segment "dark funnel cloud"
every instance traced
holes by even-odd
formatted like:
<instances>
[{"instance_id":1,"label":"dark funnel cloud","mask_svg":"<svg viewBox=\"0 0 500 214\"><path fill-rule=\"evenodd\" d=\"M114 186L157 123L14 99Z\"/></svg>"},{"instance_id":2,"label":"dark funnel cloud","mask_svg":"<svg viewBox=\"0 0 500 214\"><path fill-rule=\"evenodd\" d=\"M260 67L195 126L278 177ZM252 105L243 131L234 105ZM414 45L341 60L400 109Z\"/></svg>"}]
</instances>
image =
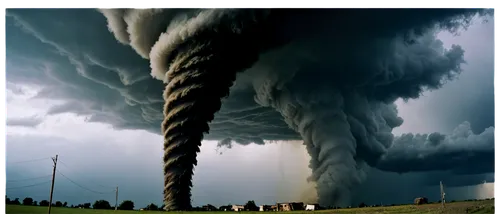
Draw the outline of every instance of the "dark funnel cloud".
<instances>
[{"instance_id":1,"label":"dark funnel cloud","mask_svg":"<svg viewBox=\"0 0 500 214\"><path fill-rule=\"evenodd\" d=\"M164 201L168 210L187 210L191 208L191 195L192 179L194 167L197 163L196 154L199 150L204 133L210 132L208 122L212 121L216 112L220 110L221 98L229 96L229 90L236 78L236 73L249 68L258 58L258 54L268 47L268 41L273 37L263 37L271 19L267 10L205 10L190 18L178 19L169 26L166 32L161 34L155 43L151 42L133 43L135 37L146 38L149 34L141 35L145 31L133 31L134 23L143 21L137 20L148 16L156 10L152 10L146 16L144 10L131 10L121 11L100 10L110 20L109 27L120 42L122 27L126 27L129 34L129 40L121 39L122 42L131 41L130 45L142 56L150 59L153 77L163 80L166 84L163 98L165 102L162 130L164 137L164 170L165 178ZM116 25L117 15L122 17L127 25ZM152 16L157 17L165 20L165 16ZM162 31L150 30L156 34ZM142 45L155 45L147 48ZM150 51L146 56L144 51ZM262 20L268 21L265 25Z\"/></svg>"},{"instance_id":2,"label":"dark funnel cloud","mask_svg":"<svg viewBox=\"0 0 500 214\"><path fill-rule=\"evenodd\" d=\"M170 210L190 209L191 178L202 139L219 141L221 146L230 146L232 142L245 144L277 140L303 140L311 157L310 167L313 172L309 180L316 183L320 203L324 205L343 205L349 203L352 189L365 180L367 168L374 167L395 172L446 170L464 174L483 173L490 170L487 158L474 158L477 164L486 164L482 170L460 165L468 154L466 145L476 144L473 156L482 156L492 145L493 127L478 135L467 132L467 122L450 135L436 133L424 136L409 133L395 138L391 131L403 123L394 102L398 99L417 99L424 91L437 89L460 74L465 50L457 44L446 49L436 35L439 30L458 31L467 26L475 15L484 15L492 11L461 9L185 9L27 10L7 10L7 77L10 82L44 85L38 97L65 100L64 104L54 107L48 114L68 112L89 116L89 121L107 123L118 129L142 129L164 135L165 203ZM438 162L447 157L457 161ZM400 161L407 164L394 165Z\"/></svg>"}]
</instances>

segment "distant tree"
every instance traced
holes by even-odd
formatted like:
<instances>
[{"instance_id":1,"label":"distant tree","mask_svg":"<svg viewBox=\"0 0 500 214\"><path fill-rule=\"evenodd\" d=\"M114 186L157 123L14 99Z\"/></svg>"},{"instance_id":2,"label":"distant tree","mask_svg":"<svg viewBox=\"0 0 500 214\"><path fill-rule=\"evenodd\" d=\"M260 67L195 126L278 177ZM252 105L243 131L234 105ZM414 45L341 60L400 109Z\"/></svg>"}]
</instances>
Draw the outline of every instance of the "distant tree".
<instances>
[{"instance_id":1,"label":"distant tree","mask_svg":"<svg viewBox=\"0 0 500 214\"><path fill-rule=\"evenodd\" d=\"M33 205L33 199L29 197L25 197L27 198L23 199L23 205L29 205L29 206Z\"/></svg>"},{"instance_id":2,"label":"distant tree","mask_svg":"<svg viewBox=\"0 0 500 214\"><path fill-rule=\"evenodd\" d=\"M62 207L62 205L63 205L61 201L56 201L55 206L56 207Z\"/></svg>"},{"instance_id":3,"label":"distant tree","mask_svg":"<svg viewBox=\"0 0 500 214\"><path fill-rule=\"evenodd\" d=\"M19 198L15 198L14 201L11 201L11 204L15 205L19 205L22 203L19 202Z\"/></svg>"},{"instance_id":4,"label":"distant tree","mask_svg":"<svg viewBox=\"0 0 500 214\"><path fill-rule=\"evenodd\" d=\"M362 208L363 207L367 207L367 205L363 202L361 203L360 203L358 207Z\"/></svg>"},{"instance_id":5,"label":"distant tree","mask_svg":"<svg viewBox=\"0 0 500 214\"><path fill-rule=\"evenodd\" d=\"M10 197L9 199L6 195L5 203L7 204L11 204L11 202Z\"/></svg>"},{"instance_id":6,"label":"distant tree","mask_svg":"<svg viewBox=\"0 0 500 214\"><path fill-rule=\"evenodd\" d=\"M84 206L82 207L87 209L91 207L91 203L85 203L82 205Z\"/></svg>"},{"instance_id":7,"label":"distant tree","mask_svg":"<svg viewBox=\"0 0 500 214\"><path fill-rule=\"evenodd\" d=\"M158 210L163 211L165 207L165 205L163 203L161 207L160 206Z\"/></svg>"},{"instance_id":8,"label":"distant tree","mask_svg":"<svg viewBox=\"0 0 500 214\"><path fill-rule=\"evenodd\" d=\"M134 206L134 203L130 200L125 200L123 201L122 201L118 208L118 209L123 210L133 210Z\"/></svg>"},{"instance_id":9,"label":"distant tree","mask_svg":"<svg viewBox=\"0 0 500 214\"><path fill-rule=\"evenodd\" d=\"M160 209L161 208L157 205L153 203L151 204L150 205L150 210L154 210L159 211Z\"/></svg>"},{"instance_id":10,"label":"distant tree","mask_svg":"<svg viewBox=\"0 0 500 214\"><path fill-rule=\"evenodd\" d=\"M249 201L244 205L244 209L248 211L258 211L259 209L256 205L254 201L252 200L250 201Z\"/></svg>"},{"instance_id":11,"label":"distant tree","mask_svg":"<svg viewBox=\"0 0 500 214\"><path fill-rule=\"evenodd\" d=\"M33 204L33 206L38 206L38 202L36 201L34 201Z\"/></svg>"},{"instance_id":12,"label":"distant tree","mask_svg":"<svg viewBox=\"0 0 500 214\"><path fill-rule=\"evenodd\" d=\"M207 211L215 211L218 209L216 207L210 204L208 204L205 206Z\"/></svg>"},{"instance_id":13,"label":"distant tree","mask_svg":"<svg viewBox=\"0 0 500 214\"><path fill-rule=\"evenodd\" d=\"M146 210L150 210L157 211L158 210L158 206L153 203L152 203L148 205L143 209Z\"/></svg>"},{"instance_id":14,"label":"distant tree","mask_svg":"<svg viewBox=\"0 0 500 214\"><path fill-rule=\"evenodd\" d=\"M224 205L220 207L219 206L219 211L231 211L232 207L232 205L230 204L228 205Z\"/></svg>"},{"instance_id":15,"label":"distant tree","mask_svg":"<svg viewBox=\"0 0 500 214\"><path fill-rule=\"evenodd\" d=\"M74 206L75 205L71 204L70 208L74 208Z\"/></svg>"},{"instance_id":16,"label":"distant tree","mask_svg":"<svg viewBox=\"0 0 500 214\"><path fill-rule=\"evenodd\" d=\"M92 207L94 208L92 209L111 209L111 206L109 202L105 200L98 200L96 201L95 201Z\"/></svg>"},{"instance_id":17,"label":"distant tree","mask_svg":"<svg viewBox=\"0 0 500 214\"><path fill-rule=\"evenodd\" d=\"M40 201L39 206L49 206L49 201L45 200L41 200L43 201Z\"/></svg>"},{"instance_id":18,"label":"distant tree","mask_svg":"<svg viewBox=\"0 0 500 214\"><path fill-rule=\"evenodd\" d=\"M192 207L190 211L203 211L202 207L196 206L197 207Z\"/></svg>"},{"instance_id":19,"label":"distant tree","mask_svg":"<svg viewBox=\"0 0 500 214\"><path fill-rule=\"evenodd\" d=\"M67 207L68 203L66 202L64 202L62 206L65 207Z\"/></svg>"}]
</instances>

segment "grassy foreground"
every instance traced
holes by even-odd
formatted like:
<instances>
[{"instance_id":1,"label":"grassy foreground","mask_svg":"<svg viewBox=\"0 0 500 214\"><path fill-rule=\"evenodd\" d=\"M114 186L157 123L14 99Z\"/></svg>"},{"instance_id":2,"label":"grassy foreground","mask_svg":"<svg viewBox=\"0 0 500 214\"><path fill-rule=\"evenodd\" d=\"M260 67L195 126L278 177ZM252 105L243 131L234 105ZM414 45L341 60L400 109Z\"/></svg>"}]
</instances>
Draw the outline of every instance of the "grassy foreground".
<instances>
[{"instance_id":1,"label":"grassy foreground","mask_svg":"<svg viewBox=\"0 0 500 214\"><path fill-rule=\"evenodd\" d=\"M341 214L349 213L369 214L376 213L390 214L403 213L419 213L432 214L436 213L445 214L480 213L494 213L494 200L486 200L484 201L469 201L448 203L445 209L442 209L440 204L430 204L417 206L413 205L406 205L387 207L357 208L328 210L315 211L315 213L343 213ZM147 213L162 213L157 211L124 211L83 209L65 208L54 207L51 212L53 214L114 214ZM47 207L26 206L12 205L6 205L6 214L42 214L47 213ZM283 212L286 213L313 213L310 211L294 211L292 212ZM198 213L204 213L208 214L213 213L233 213L229 211L227 212L195 212ZM246 213L265 213L263 212L243 212ZM183 212L187 214L192 212ZM273 212L264 212L268 214Z\"/></svg>"}]
</instances>

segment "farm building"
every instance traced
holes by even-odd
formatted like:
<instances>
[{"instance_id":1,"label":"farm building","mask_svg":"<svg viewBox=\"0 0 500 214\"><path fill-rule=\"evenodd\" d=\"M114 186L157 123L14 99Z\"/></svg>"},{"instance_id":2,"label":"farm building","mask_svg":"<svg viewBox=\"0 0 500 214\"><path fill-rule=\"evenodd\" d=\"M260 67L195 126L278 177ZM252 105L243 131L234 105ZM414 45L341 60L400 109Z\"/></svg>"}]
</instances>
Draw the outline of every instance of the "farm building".
<instances>
[{"instance_id":1,"label":"farm building","mask_svg":"<svg viewBox=\"0 0 500 214\"><path fill-rule=\"evenodd\" d=\"M232 205L232 210L234 211L238 211L236 212L240 211L244 211L244 205Z\"/></svg>"},{"instance_id":2,"label":"farm building","mask_svg":"<svg viewBox=\"0 0 500 214\"><path fill-rule=\"evenodd\" d=\"M318 210L319 208L319 204L307 204L305 208L305 210L310 211Z\"/></svg>"},{"instance_id":3,"label":"farm building","mask_svg":"<svg viewBox=\"0 0 500 214\"><path fill-rule=\"evenodd\" d=\"M276 211L277 206L275 205L262 205L259 207L259 211Z\"/></svg>"},{"instance_id":4,"label":"farm building","mask_svg":"<svg viewBox=\"0 0 500 214\"><path fill-rule=\"evenodd\" d=\"M278 208L278 211L291 211L300 210L304 210L304 204L301 202L289 202L285 203L279 203L277 204Z\"/></svg>"}]
</instances>

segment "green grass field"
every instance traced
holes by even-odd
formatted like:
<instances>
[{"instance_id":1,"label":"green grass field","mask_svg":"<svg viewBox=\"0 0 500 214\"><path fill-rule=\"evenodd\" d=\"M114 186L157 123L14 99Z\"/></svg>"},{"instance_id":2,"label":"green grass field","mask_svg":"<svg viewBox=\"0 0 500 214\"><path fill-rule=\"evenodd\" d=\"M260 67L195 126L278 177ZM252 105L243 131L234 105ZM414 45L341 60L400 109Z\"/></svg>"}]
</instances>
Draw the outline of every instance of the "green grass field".
<instances>
[{"instance_id":1,"label":"green grass field","mask_svg":"<svg viewBox=\"0 0 500 214\"><path fill-rule=\"evenodd\" d=\"M415 206L416 205L406 205L387 207L359 208L343 209L327 210L315 211L314 213L339 213L346 214L344 213L374 214L378 213L382 214L413 213L419 213L432 214L436 213L445 214L479 213L494 213L494 200L487 200L483 201L469 201L448 203L445 209L442 209L440 204L431 204ZM114 214L147 213L156 213L159 211L126 211L102 210L84 209L64 208L54 207L51 213L56 214ZM47 213L47 207L24 206L14 205L6 205L6 214L42 214ZM288 213L312 213L311 211L294 211L292 212L285 212ZM196 212L199 213L204 213L208 214L213 213L231 213L231 211L226 212ZM246 213L264 213L262 212L243 212ZM183 212L187 214L192 212Z\"/></svg>"}]
</instances>

